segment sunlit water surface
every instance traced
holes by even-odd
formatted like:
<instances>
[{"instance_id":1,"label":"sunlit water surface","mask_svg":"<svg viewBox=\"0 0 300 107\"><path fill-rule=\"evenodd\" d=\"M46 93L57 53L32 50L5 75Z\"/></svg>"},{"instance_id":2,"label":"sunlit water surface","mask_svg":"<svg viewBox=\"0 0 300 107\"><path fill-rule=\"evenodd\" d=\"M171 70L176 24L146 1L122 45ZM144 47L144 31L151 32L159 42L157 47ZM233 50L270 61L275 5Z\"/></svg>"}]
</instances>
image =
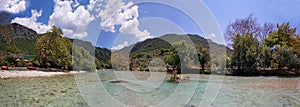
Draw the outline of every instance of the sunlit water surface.
<instances>
[{"instance_id":1,"label":"sunlit water surface","mask_svg":"<svg viewBox=\"0 0 300 107\"><path fill-rule=\"evenodd\" d=\"M208 98L203 97L205 93L215 93L216 97L209 97L210 101L213 101L211 106L221 107L243 106L247 106L251 107L256 106L279 106L290 107L300 106L300 78L261 77L235 77L213 76L223 80L224 81L214 81L210 75L206 75L188 74L191 78L190 81L179 83L168 82L170 75L163 73L156 73L151 75L149 72L116 72L119 73L132 73L134 79L120 78L127 82L119 83L111 83L110 81L117 79L116 75L111 71L100 71L97 73L89 73L76 75L48 77L40 78L20 78L0 80L0 106L76 106L80 107L85 106L96 106L95 104L99 106L107 106L120 103L118 104L133 106L164 106L169 105L183 107L188 107L199 106L201 101ZM222 88L212 89L206 87L212 83L217 83ZM96 103L89 103L90 99L97 101ZM103 95L109 95L109 100L104 100L108 98ZM95 87L98 85L104 88ZM159 76L165 78L155 78ZM88 94L96 93L92 95Z\"/></svg>"}]
</instances>

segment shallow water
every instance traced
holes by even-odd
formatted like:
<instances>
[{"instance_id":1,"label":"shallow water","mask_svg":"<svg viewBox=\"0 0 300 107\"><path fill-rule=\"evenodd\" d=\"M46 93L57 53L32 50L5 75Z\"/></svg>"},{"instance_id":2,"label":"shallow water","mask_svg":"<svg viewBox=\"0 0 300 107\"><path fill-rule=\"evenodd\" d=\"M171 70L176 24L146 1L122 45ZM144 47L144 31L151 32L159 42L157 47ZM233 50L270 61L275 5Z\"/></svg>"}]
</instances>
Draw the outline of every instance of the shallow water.
<instances>
[{"instance_id":1,"label":"shallow water","mask_svg":"<svg viewBox=\"0 0 300 107\"><path fill-rule=\"evenodd\" d=\"M0 80L0 106L74 106L78 107L87 106L147 106L173 106L186 107L204 105L228 107L237 106L292 106L290 107L300 106L300 78L261 77L231 77L189 74L191 81L179 83L168 82L170 75L163 73L133 72L123 72L101 71L101 72L78 74L67 76L60 76L40 78L19 78L3 80ZM109 81L120 79L127 81L122 83L112 83Z\"/></svg>"}]
</instances>

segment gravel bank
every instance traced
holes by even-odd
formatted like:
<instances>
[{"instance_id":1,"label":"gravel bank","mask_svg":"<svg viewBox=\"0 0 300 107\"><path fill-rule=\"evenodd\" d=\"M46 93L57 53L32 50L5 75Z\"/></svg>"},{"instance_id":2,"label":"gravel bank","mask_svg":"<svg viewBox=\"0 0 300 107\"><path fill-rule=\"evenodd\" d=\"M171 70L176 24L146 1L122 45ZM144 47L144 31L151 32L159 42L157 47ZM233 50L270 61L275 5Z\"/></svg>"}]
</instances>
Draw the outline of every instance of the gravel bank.
<instances>
[{"instance_id":1,"label":"gravel bank","mask_svg":"<svg viewBox=\"0 0 300 107\"><path fill-rule=\"evenodd\" d=\"M0 70L0 78L3 79L12 78L27 77L46 77L58 75L65 75L79 73L83 73L86 71L78 71L62 72L47 72L34 70L32 71L12 71Z\"/></svg>"}]
</instances>

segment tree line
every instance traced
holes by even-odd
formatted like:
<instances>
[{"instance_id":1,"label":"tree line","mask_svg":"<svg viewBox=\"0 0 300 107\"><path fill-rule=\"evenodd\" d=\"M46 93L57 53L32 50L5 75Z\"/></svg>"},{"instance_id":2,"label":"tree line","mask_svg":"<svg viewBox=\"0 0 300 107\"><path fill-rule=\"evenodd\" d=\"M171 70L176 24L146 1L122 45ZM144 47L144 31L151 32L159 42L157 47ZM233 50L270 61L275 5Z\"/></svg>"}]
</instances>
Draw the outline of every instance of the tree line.
<instances>
[{"instance_id":1,"label":"tree line","mask_svg":"<svg viewBox=\"0 0 300 107\"><path fill-rule=\"evenodd\" d=\"M51 30L44 34L37 40L35 44L36 46L36 51L38 64L40 67L47 68L55 68L71 70L77 70L94 71L95 69L108 68L111 66L109 62L111 61L105 62L101 61L93 56L91 53L84 48L80 46L74 45L73 44L69 39L62 36L63 34L62 30L55 26L53 26Z\"/></svg>"},{"instance_id":2,"label":"tree line","mask_svg":"<svg viewBox=\"0 0 300 107\"><path fill-rule=\"evenodd\" d=\"M224 36L227 41L229 46L233 49L232 53L227 56L231 57L227 60L229 60L228 68L232 68L233 71L248 75L253 75L259 73L259 71L268 70L273 70L280 71L287 70L298 71L300 67L300 38L299 34L296 34L296 28L291 27L289 22L285 22L280 24L264 23L266 24L261 25L257 22L257 18L253 17L253 14L244 19L238 19L228 25L227 26Z\"/></svg>"}]
</instances>

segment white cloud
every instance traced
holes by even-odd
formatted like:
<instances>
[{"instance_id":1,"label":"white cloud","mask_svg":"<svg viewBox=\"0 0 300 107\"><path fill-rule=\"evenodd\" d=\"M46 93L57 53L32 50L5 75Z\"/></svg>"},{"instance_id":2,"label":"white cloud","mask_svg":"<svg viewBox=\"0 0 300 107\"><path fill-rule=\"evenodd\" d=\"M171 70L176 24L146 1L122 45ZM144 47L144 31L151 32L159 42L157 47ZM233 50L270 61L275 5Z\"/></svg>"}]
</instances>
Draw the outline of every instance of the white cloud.
<instances>
[{"instance_id":1,"label":"white cloud","mask_svg":"<svg viewBox=\"0 0 300 107\"><path fill-rule=\"evenodd\" d=\"M212 32L209 36L209 37L214 38L217 36L213 33Z\"/></svg>"},{"instance_id":2,"label":"white cloud","mask_svg":"<svg viewBox=\"0 0 300 107\"><path fill-rule=\"evenodd\" d=\"M0 0L0 11L6 11L10 13L18 13L22 11L26 10L26 1L24 0Z\"/></svg>"},{"instance_id":3,"label":"white cloud","mask_svg":"<svg viewBox=\"0 0 300 107\"><path fill-rule=\"evenodd\" d=\"M128 42L126 41L122 44L120 44L111 48L113 50L119 50L127 46L128 46Z\"/></svg>"},{"instance_id":4,"label":"white cloud","mask_svg":"<svg viewBox=\"0 0 300 107\"><path fill-rule=\"evenodd\" d=\"M52 28L51 27L51 26L43 24L44 23L37 22L37 20L42 14L42 10L39 11L39 12L36 10L31 10L32 17L31 15L31 17L21 18L17 17L10 22L14 23L18 23L34 30L39 34L45 33Z\"/></svg>"},{"instance_id":5,"label":"white cloud","mask_svg":"<svg viewBox=\"0 0 300 107\"><path fill-rule=\"evenodd\" d=\"M55 0L55 2L54 11L50 17L49 24L51 25L53 24L58 26L63 29L64 35L65 36L71 36L81 38L85 37L88 35L86 31L86 29L89 23L93 21L95 19L84 6L80 5L78 5L78 3L71 1L65 1ZM73 10L74 8L74 12Z\"/></svg>"},{"instance_id":6,"label":"white cloud","mask_svg":"<svg viewBox=\"0 0 300 107\"><path fill-rule=\"evenodd\" d=\"M150 33L146 30L142 31L139 30L139 21L136 19L139 17L138 10L138 6L136 5L132 2L130 2L126 4L120 0L108 0L104 9L105 10L101 10L97 17L101 17L102 21L100 25L102 29L103 29L106 31L115 32L115 25L119 25L122 27L118 30L122 33L125 34L129 34L133 35L138 39L141 41L146 39L150 37Z\"/></svg>"},{"instance_id":7,"label":"white cloud","mask_svg":"<svg viewBox=\"0 0 300 107\"><path fill-rule=\"evenodd\" d=\"M103 0L90 0L89 3L89 5L87 7L89 11L101 12L100 11L100 9L103 4Z\"/></svg>"}]
</instances>

